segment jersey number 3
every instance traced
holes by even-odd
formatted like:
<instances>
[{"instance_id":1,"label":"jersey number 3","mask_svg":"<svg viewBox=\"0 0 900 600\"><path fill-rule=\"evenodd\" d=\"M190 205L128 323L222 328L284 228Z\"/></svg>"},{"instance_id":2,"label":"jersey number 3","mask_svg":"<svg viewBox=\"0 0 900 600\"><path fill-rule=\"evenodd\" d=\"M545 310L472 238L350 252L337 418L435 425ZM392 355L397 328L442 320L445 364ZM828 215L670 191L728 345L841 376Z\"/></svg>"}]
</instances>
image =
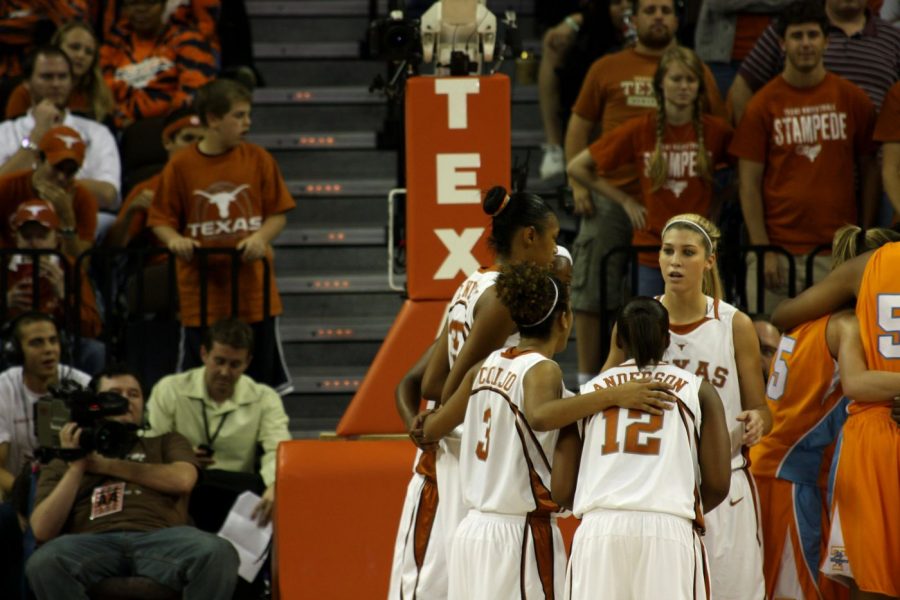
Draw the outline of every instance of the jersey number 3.
<instances>
[{"instance_id":1,"label":"jersey number 3","mask_svg":"<svg viewBox=\"0 0 900 600\"><path fill-rule=\"evenodd\" d=\"M661 430L663 426L664 415L654 415L636 410L628 410L627 418L634 421L625 427L625 435L624 452L632 454L659 455L661 438L648 436ZM620 407L610 407L601 412L605 423L605 432L604 443L601 449L601 454L606 455L620 452L620 443L618 438L619 420L621 412ZM639 441L642 433L648 434L644 442Z\"/></svg>"},{"instance_id":2,"label":"jersey number 3","mask_svg":"<svg viewBox=\"0 0 900 600\"><path fill-rule=\"evenodd\" d=\"M487 408L484 413L483 418L483 422L487 425L485 429L484 438L477 443L475 450L476 457L480 460L486 461L489 451L491 427L491 409Z\"/></svg>"}]
</instances>

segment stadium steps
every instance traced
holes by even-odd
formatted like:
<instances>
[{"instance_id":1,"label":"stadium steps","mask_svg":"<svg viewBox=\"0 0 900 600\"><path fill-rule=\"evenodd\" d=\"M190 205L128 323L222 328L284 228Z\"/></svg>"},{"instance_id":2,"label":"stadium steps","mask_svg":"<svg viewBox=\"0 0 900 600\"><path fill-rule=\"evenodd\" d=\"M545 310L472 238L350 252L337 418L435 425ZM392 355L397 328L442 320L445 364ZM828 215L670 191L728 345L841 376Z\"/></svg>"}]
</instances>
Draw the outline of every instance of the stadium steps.
<instances>
[{"instance_id":1,"label":"stadium steps","mask_svg":"<svg viewBox=\"0 0 900 600\"><path fill-rule=\"evenodd\" d=\"M267 85L255 90L251 140L267 148L276 158L298 207L289 214L287 227L276 242L276 272L285 310L280 320L280 331L295 389L284 401L295 438L317 437L321 431L333 431L404 301L403 293L388 286L387 195L396 182L396 152L377 148L376 136L386 112L384 97L368 90L376 75L387 75L384 63L360 58L361 40L366 36L369 0L246 0L252 30L256 64ZM540 124L535 86L514 86L512 114L514 154L520 160L529 152L532 179L539 163ZM519 11L525 28L533 1L513 0L505 4ZM509 61L502 70L511 76L515 66ZM403 287L404 276L398 275L393 285ZM382 15L387 1L379 0ZM529 181L540 190L539 181Z\"/></svg>"}]
</instances>

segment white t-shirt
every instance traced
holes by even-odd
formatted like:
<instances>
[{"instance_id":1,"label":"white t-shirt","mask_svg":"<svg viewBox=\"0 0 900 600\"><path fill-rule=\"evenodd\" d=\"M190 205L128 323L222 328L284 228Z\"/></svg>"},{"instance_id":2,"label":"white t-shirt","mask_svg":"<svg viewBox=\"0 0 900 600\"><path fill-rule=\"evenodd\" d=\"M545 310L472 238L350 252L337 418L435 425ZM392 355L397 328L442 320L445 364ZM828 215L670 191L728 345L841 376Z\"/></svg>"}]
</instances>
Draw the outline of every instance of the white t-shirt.
<instances>
[{"instance_id":1,"label":"white t-shirt","mask_svg":"<svg viewBox=\"0 0 900 600\"><path fill-rule=\"evenodd\" d=\"M34 405L42 394L37 394L26 388L23 379L22 366L17 366L0 373L0 443L9 443L8 457L5 465L0 465L12 474L17 475L26 461L31 460L38 445L34 424ZM58 369L60 382L65 379L73 380L83 386L87 386L91 379L89 375L71 367L60 365Z\"/></svg>"},{"instance_id":2,"label":"white t-shirt","mask_svg":"<svg viewBox=\"0 0 900 600\"><path fill-rule=\"evenodd\" d=\"M107 182L113 185L118 193L121 187L121 163L117 145L113 136L107 127L95 121L75 115L67 112L62 124L77 131L85 142L86 148L85 158L82 167L75 177L79 179L91 179ZM4 163L21 148L21 142L32 132L35 122L30 110L25 116L0 123L0 164ZM30 140L36 144L41 140Z\"/></svg>"}]
</instances>

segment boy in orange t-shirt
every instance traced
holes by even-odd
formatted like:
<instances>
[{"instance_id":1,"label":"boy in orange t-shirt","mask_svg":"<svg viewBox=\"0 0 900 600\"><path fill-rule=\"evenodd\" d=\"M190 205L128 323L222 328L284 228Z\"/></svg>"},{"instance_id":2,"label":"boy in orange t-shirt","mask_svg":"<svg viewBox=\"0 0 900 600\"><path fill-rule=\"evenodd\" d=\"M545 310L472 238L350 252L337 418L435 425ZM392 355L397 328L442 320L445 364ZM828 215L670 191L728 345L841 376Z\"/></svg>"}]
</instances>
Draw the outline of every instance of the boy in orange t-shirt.
<instances>
[{"instance_id":1,"label":"boy in orange t-shirt","mask_svg":"<svg viewBox=\"0 0 900 600\"><path fill-rule=\"evenodd\" d=\"M830 245L834 232L844 224L857 223L860 205L864 227L872 222L877 204L877 170L872 136L876 110L866 94L854 84L826 71L822 59L827 41L828 20L821 5L813 1L800 1L786 8L778 24L786 57L784 72L753 96L737 129L729 151L739 159L740 202L752 245L779 245L795 256L797 292L806 278L806 255L819 245ZM751 312L770 312L788 295L787 258L771 252L764 255L764 273L766 288L763 306L758 306L757 261L755 254L748 255L747 297ZM814 272L816 281L828 273L830 258L821 255L816 261ZM861 183L861 199L857 202L852 166L858 170Z\"/></svg>"},{"instance_id":2,"label":"boy in orange t-shirt","mask_svg":"<svg viewBox=\"0 0 900 600\"><path fill-rule=\"evenodd\" d=\"M206 272L200 272L201 260L194 253L194 248L235 248L240 251L242 260L238 275L238 317L253 326L255 342L252 362L247 372L254 380L268 384L284 395L292 389L277 332L277 317L283 310L272 267L268 284L270 305L268 313L264 313L263 299L264 269L262 259L274 263L270 244L286 225L286 215L295 205L273 157L259 146L243 141L250 124L251 92L234 81L219 79L198 90L194 107L207 129L204 139L174 156L164 169L148 214L148 224L177 259L180 318L184 333L179 358L179 371L197 366L201 363L199 351L203 326L232 315L231 258L218 255L209 256ZM200 296L201 277L207 286L206 323L201 323Z\"/></svg>"}]
</instances>

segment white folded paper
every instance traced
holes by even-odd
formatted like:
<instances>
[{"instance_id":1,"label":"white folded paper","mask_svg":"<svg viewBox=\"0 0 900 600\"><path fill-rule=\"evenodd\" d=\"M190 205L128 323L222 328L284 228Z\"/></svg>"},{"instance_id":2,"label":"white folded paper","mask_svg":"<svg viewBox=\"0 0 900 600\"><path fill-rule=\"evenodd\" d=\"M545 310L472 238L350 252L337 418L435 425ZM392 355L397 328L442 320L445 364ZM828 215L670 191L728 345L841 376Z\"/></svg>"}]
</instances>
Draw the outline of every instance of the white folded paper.
<instances>
[{"instance_id":1,"label":"white folded paper","mask_svg":"<svg viewBox=\"0 0 900 600\"><path fill-rule=\"evenodd\" d=\"M260 527L250 514L262 498L252 492L247 491L239 495L218 534L222 538L229 540L235 548L239 556L240 562L238 575L249 582L253 581L264 563L266 557L268 544L272 534L272 527L271 522L264 527Z\"/></svg>"}]
</instances>

